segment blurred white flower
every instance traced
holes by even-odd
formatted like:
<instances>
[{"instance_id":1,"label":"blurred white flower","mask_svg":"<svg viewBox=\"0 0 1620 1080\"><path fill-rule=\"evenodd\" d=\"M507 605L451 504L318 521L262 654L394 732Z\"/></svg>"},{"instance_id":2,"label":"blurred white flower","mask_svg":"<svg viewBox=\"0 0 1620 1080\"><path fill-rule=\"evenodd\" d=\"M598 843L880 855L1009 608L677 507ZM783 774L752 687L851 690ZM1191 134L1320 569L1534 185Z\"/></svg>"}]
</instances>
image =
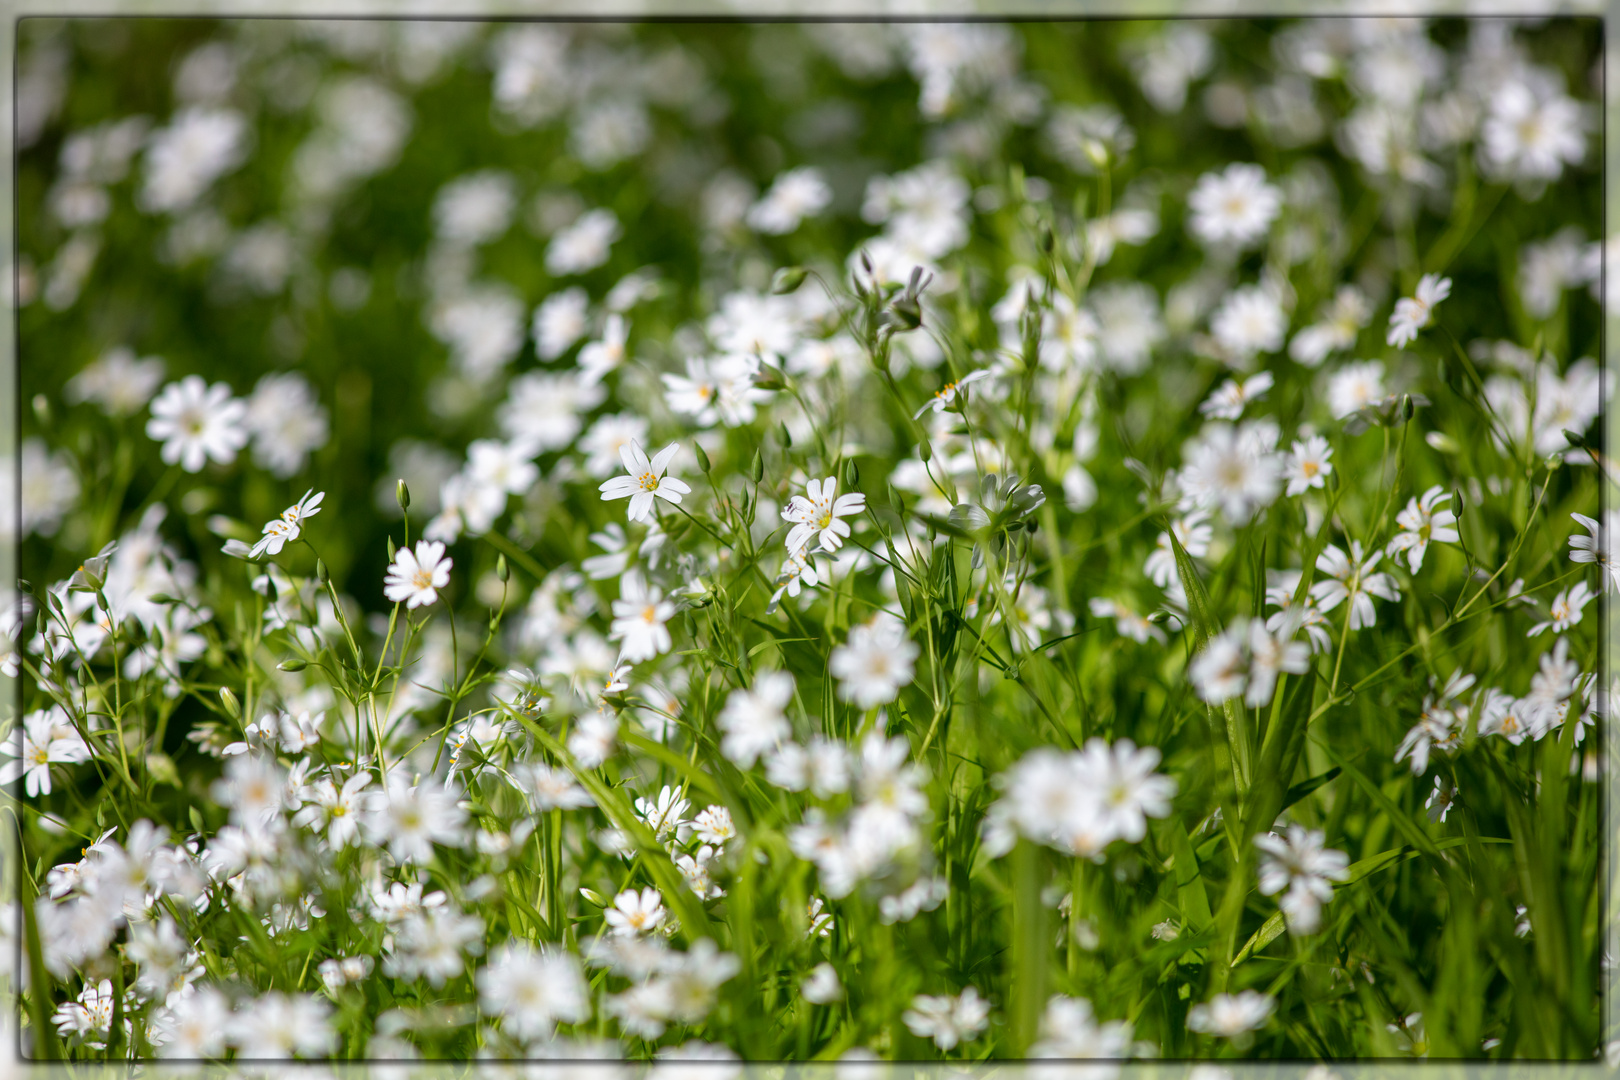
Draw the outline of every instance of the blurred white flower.
<instances>
[{"instance_id":1,"label":"blurred white flower","mask_svg":"<svg viewBox=\"0 0 1620 1080\"><path fill-rule=\"evenodd\" d=\"M809 165L789 170L778 175L765 195L750 208L746 216L747 224L756 231L770 235L784 235L795 231L804 219L818 215L832 202L832 191L819 170Z\"/></svg>"},{"instance_id":2,"label":"blurred white flower","mask_svg":"<svg viewBox=\"0 0 1620 1080\"><path fill-rule=\"evenodd\" d=\"M1267 181L1265 170L1259 165L1233 162L1220 172L1207 172L1200 177L1188 199L1189 218L1188 229L1204 245L1232 245L1240 248L1250 246L1263 238L1282 208L1282 193Z\"/></svg>"},{"instance_id":3,"label":"blurred white flower","mask_svg":"<svg viewBox=\"0 0 1620 1080\"><path fill-rule=\"evenodd\" d=\"M247 405L232 396L230 387L222 382L208 386L200 376L188 375L183 380L167 385L153 402L146 430L148 437L163 443L161 457L167 464L179 463L186 472L200 472L209 459L225 465L233 462L238 451L247 443L249 435L246 425Z\"/></svg>"},{"instance_id":4,"label":"blurred white flower","mask_svg":"<svg viewBox=\"0 0 1620 1080\"><path fill-rule=\"evenodd\" d=\"M186 209L198 200L218 178L240 166L246 157L250 133L246 119L237 111L221 108L189 107L176 114L168 126L152 134L146 153L146 177L137 202L148 212L172 213Z\"/></svg>"},{"instance_id":5,"label":"blurred white flower","mask_svg":"<svg viewBox=\"0 0 1620 1080\"><path fill-rule=\"evenodd\" d=\"M558 277L580 274L596 268L607 262L612 245L621 235L620 223L612 211L605 209L593 209L583 214L571 225L553 237L546 251L545 264L548 273Z\"/></svg>"}]
</instances>

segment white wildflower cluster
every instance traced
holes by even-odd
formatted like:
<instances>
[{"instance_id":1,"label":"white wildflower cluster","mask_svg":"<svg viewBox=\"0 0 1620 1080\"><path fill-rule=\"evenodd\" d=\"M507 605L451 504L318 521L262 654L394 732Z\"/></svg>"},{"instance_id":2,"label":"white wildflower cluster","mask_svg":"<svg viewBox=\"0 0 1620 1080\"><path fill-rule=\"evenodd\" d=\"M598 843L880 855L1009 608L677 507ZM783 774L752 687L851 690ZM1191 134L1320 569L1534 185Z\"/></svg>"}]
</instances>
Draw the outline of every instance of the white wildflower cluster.
<instances>
[{"instance_id":1,"label":"white wildflower cluster","mask_svg":"<svg viewBox=\"0 0 1620 1080\"><path fill-rule=\"evenodd\" d=\"M1304 18L1252 23L521 23L337 20L125 28L26 19L17 29L19 435L1 485L19 570L0 595L0 765L20 852L4 866L0 932L20 961L0 977L34 1057L76 1060L474 1059L736 1080L744 1059L829 1059L846 1080L883 1059L1025 1060L1040 1080L1151 1057L1589 1056L1601 1017L1558 977L1601 898L1602 598L1620 585L1620 516L1601 507L1615 468L1597 436L1608 389L1596 351L1607 307L1594 106L1601 26L1551 19ZM1464 969L1490 994L1484 1011L1434 1009ZM1493 893L1468 909L1455 867Z\"/></svg>"},{"instance_id":2,"label":"white wildflower cluster","mask_svg":"<svg viewBox=\"0 0 1620 1080\"><path fill-rule=\"evenodd\" d=\"M1161 755L1152 747L1138 748L1129 738L1110 744L1100 738L1092 738L1083 749L1065 754L1048 748L1030 752L997 781L1004 794L990 809L982 828L985 847L993 853L1006 853L1019 835L1067 853L1100 861L1106 848L1117 839L1136 844L1146 836L1148 818L1167 818L1178 786L1175 780L1156 771Z\"/></svg>"}]
</instances>

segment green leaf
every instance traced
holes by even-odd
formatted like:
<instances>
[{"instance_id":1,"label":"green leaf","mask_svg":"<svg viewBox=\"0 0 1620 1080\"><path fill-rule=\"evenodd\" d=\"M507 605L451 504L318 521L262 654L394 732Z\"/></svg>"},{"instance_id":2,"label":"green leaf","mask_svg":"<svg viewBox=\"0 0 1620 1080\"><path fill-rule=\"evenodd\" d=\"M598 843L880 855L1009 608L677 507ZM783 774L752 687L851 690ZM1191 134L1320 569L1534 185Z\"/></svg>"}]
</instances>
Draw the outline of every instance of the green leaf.
<instances>
[{"instance_id":1,"label":"green leaf","mask_svg":"<svg viewBox=\"0 0 1620 1080\"><path fill-rule=\"evenodd\" d=\"M1195 651L1203 648L1210 637L1219 632L1211 608L1209 596L1198 575L1197 569L1191 558L1176 537L1174 529L1167 525L1166 532L1170 539L1179 576L1188 600L1188 610L1192 623Z\"/></svg>"},{"instance_id":2,"label":"green leaf","mask_svg":"<svg viewBox=\"0 0 1620 1080\"><path fill-rule=\"evenodd\" d=\"M1202 931L1213 923L1208 897L1185 824L1176 818L1169 831L1174 864L1173 868L1177 885L1184 926L1187 930Z\"/></svg>"},{"instance_id":3,"label":"green leaf","mask_svg":"<svg viewBox=\"0 0 1620 1080\"><path fill-rule=\"evenodd\" d=\"M746 655L748 659L752 659L765 649L791 643L811 642L817 639L809 637L798 637L794 638L775 638L756 644L748 650Z\"/></svg>"}]
</instances>

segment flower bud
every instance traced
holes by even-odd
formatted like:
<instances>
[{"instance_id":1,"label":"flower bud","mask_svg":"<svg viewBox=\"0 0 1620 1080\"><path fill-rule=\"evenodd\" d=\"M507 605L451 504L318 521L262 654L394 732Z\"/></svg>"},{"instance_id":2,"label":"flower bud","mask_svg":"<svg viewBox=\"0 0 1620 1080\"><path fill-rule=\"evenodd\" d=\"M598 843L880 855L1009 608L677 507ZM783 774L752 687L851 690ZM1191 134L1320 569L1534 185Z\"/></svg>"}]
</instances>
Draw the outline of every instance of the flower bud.
<instances>
[{"instance_id":1,"label":"flower bud","mask_svg":"<svg viewBox=\"0 0 1620 1080\"><path fill-rule=\"evenodd\" d=\"M318 558L316 564L315 572L317 581L320 585L327 585L330 580L329 572L323 559Z\"/></svg>"},{"instance_id":2,"label":"flower bud","mask_svg":"<svg viewBox=\"0 0 1620 1080\"><path fill-rule=\"evenodd\" d=\"M806 278L807 272L803 267L781 267L774 275L771 286L772 293L776 295L784 295L794 292L802 285Z\"/></svg>"},{"instance_id":3,"label":"flower bud","mask_svg":"<svg viewBox=\"0 0 1620 1080\"><path fill-rule=\"evenodd\" d=\"M386 542L389 561L391 562L395 559L397 551L396 543L389 536Z\"/></svg>"},{"instance_id":4,"label":"flower bud","mask_svg":"<svg viewBox=\"0 0 1620 1080\"><path fill-rule=\"evenodd\" d=\"M306 661L298 658L290 658L278 664L278 670L289 672L298 672L304 670L307 666Z\"/></svg>"},{"instance_id":5,"label":"flower bud","mask_svg":"<svg viewBox=\"0 0 1620 1080\"><path fill-rule=\"evenodd\" d=\"M497 577L503 584L509 581L510 573L508 563L504 554L499 554L497 560L495 573Z\"/></svg>"},{"instance_id":6,"label":"flower bud","mask_svg":"<svg viewBox=\"0 0 1620 1080\"><path fill-rule=\"evenodd\" d=\"M750 475L752 479L756 484L762 482L764 475L764 468L762 456L757 448L750 465Z\"/></svg>"},{"instance_id":7,"label":"flower bud","mask_svg":"<svg viewBox=\"0 0 1620 1080\"><path fill-rule=\"evenodd\" d=\"M697 462L701 472L707 476L711 470L711 462L704 448L699 443L693 442L694 449Z\"/></svg>"},{"instance_id":8,"label":"flower bud","mask_svg":"<svg viewBox=\"0 0 1620 1080\"><path fill-rule=\"evenodd\" d=\"M403 478L397 480L396 489L396 499L403 513L408 511L410 504L410 496L407 484Z\"/></svg>"},{"instance_id":9,"label":"flower bud","mask_svg":"<svg viewBox=\"0 0 1620 1080\"><path fill-rule=\"evenodd\" d=\"M228 715L235 719L241 719L241 706L237 697L229 687L222 687L219 692L220 699Z\"/></svg>"},{"instance_id":10,"label":"flower bud","mask_svg":"<svg viewBox=\"0 0 1620 1080\"><path fill-rule=\"evenodd\" d=\"M1429 431L1425 437L1426 443L1434 449L1443 453L1454 454L1461 450L1461 446L1453 439L1441 431Z\"/></svg>"},{"instance_id":11,"label":"flower bud","mask_svg":"<svg viewBox=\"0 0 1620 1080\"><path fill-rule=\"evenodd\" d=\"M859 483L859 471L855 459L851 458L846 460L844 468L844 483L846 487L851 490L855 489Z\"/></svg>"}]
</instances>

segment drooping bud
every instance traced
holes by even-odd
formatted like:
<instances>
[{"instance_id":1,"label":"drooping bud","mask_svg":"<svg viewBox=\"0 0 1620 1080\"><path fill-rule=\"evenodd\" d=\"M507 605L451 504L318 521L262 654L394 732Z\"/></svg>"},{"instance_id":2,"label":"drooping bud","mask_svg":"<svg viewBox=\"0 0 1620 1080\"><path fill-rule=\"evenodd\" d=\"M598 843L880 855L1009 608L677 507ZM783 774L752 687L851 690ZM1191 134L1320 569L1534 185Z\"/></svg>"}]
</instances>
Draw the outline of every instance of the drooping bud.
<instances>
[{"instance_id":1,"label":"drooping bud","mask_svg":"<svg viewBox=\"0 0 1620 1080\"><path fill-rule=\"evenodd\" d=\"M806 278L808 272L802 267L793 266L777 269L772 281L771 288L772 293L776 295L784 295L794 292L802 285Z\"/></svg>"}]
</instances>

